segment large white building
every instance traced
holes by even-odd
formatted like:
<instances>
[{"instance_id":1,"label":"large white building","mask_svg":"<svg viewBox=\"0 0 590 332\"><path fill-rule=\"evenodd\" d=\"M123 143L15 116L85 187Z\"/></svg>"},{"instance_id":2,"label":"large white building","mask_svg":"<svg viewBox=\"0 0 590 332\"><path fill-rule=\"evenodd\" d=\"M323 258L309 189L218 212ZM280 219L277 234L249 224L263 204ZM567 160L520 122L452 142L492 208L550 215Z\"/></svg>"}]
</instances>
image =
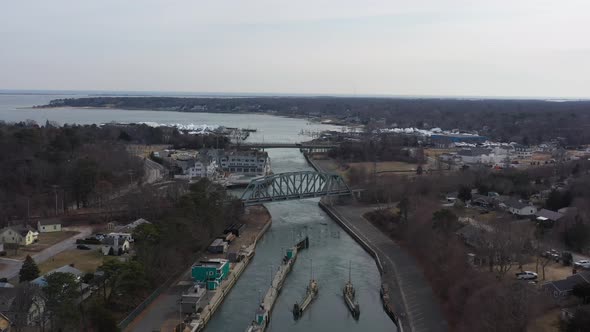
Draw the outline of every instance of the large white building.
<instances>
[{"instance_id":1,"label":"large white building","mask_svg":"<svg viewBox=\"0 0 590 332\"><path fill-rule=\"evenodd\" d=\"M232 151L230 152L226 152L219 157L219 161L222 171L234 174L240 174L254 176L270 174L271 170L270 159L267 152L257 151Z\"/></svg>"},{"instance_id":2,"label":"large white building","mask_svg":"<svg viewBox=\"0 0 590 332\"><path fill-rule=\"evenodd\" d=\"M217 171L218 167L217 162L214 160L209 161L204 159L198 159L193 166L187 169L187 174L191 178L213 178Z\"/></svg>"}]
</instances>

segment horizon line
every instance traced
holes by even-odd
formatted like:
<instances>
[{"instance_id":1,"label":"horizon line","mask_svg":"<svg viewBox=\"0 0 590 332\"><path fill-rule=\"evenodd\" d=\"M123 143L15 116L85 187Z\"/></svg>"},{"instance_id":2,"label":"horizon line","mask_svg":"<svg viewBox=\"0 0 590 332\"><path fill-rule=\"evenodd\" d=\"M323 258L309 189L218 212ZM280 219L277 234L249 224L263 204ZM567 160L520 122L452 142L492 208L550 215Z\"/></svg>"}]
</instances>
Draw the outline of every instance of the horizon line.
<instances>
[{"instance_id":1,"label":"horizon line","mask_svg":"<svg viewBox=\"0 0 590 332\"><path fill-rule=\"evenodd\" d=\"M474 95L438 95L420 94L416 95L404 94L348 94L302 93L279 93L275 92L271 93L257 92L204 92L170 91L134 90L63 90L41 89L0 89L0 95L82 95L98 97L151 97L155 96L168 97L201 97L206 98L229 97L247 97L251 98L260 97L297 97L320 98L361 98L404 99L452 99L467 100L471 99L484 100L529 100L552 101L590 101L590 97L586 97L526 96L506 96L486 95L482 96Z\"/></svg>"}]
</instances>

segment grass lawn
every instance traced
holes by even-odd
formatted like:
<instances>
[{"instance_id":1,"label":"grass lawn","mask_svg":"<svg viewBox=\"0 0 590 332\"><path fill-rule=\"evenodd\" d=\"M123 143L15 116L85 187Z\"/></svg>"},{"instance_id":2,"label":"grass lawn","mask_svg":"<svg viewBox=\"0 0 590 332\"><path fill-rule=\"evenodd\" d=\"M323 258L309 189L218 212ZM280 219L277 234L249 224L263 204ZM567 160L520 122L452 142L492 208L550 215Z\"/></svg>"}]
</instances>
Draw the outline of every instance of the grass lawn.
<instances>
[{"instance_id":1,"label":"grass lawn","mask_svg":"<svg viewBox=\"0 0 590 332\"><path fill-rule=\"evenodd\" d=\"M540 283L546 281L552 281L564 279L572 275L572 266L564 266L560 263L550 262L545 268L545 280L542 279L543 277L541 264L539 264L538 279ZM535 272L535 268L536 264L533 262L523 265L523 269L526 270Z\"/></svg>"},{"instance_id":2,"label":"grass lawn","mask_svg":"<svg viewBox=\"0 0 590 332\"><path fill-rule=\"evenodd\" d=\"M376 168L378 172L396 172L411 171L415 171L418 165L414 163L410 163L395 161L388 161L386 162L377 162ZM352 168L364 168L371 172L373 171L375 166L373 162L358 162L356 163L349 163L348 165Z\"/></svg>"},{"instance_id":3,"label":"grass lawn","mask_svg":"<svg viewBox=\"0 0 590 332\"><path fill-rule=\"evenodd\" d=\"M78 232L72 231L60 231L62 232L40 233L39 235L38 242L32 244L27 246L21 246L18 250L17 254L15 256L13 250L7 250L7 257L17 259L24 259L28 255L33 255L53 245L69 238L79 233Z\"/></svg>"},{"instance_id":4,"label":"grass lawn","mask_svg":"<svg viewBox=\"0 0 590 332\"><path fill-rule=\"evenodd\" d=\"M72 231L59 231L61 232L57 232L41 233L39 235L39 240L37 244L40 245L48 247L52 245L60 242L64 240L77 234L78 234L78 232Z\"/></svg>"},{"instance_id":5,"label":"grass lawn","mask_svg":"<svg viewBox=\"0 0 590 332\"><path fill-rule=\"evenodd\" d=\"M74 267L84 272L89 272L94 273L97 267L101 265L105 257L98 249L94 250L87 250L71 249L62 252L44 262L39 265L40 272L42 274L65 265L74 264Z\"/></svg>"}]
</instances>

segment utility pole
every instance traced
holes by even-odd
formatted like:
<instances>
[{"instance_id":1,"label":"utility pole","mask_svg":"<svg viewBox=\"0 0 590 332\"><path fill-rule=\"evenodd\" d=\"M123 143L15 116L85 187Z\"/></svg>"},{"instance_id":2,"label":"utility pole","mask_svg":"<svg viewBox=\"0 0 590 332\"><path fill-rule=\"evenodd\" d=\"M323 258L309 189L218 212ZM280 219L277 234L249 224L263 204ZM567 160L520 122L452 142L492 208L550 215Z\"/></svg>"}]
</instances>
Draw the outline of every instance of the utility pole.
<instances>
[{"instance_id":1,"label":"utility pole","mask_svg":"<svg viewBox=\"0 0 590 332\"><path fill-rule=\"evenodd\" d=\"M58 214L58 203L57 190L59 186L57 185L52 185L53 190L54 188L55 200L55 216L59 215Z\"/></svg>"}]
</instances>

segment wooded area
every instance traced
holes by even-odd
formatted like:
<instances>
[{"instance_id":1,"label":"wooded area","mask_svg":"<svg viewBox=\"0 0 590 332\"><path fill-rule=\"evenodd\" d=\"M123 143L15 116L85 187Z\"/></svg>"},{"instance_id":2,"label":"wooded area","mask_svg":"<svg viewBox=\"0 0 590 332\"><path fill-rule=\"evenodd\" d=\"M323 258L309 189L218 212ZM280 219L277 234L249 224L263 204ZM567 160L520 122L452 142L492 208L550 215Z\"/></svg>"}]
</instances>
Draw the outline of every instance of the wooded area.
<instances>
[{"instance_id":1,"label":"wooded area","mask_svg":"<svg viewBox=\"0 0 590 332\"><path fill-rule=\"evenodd\" d=\"M34 123L0 124L0 148L3 152L0 157L0 222L5 223L9 220L17 219L22 220L34 216L42 217L53 216L73 208L82 207L114 197L121 189L140 184L144 173L144 160L127 152L127 144L169 144L178 148L210 147L223 146L228 142L228 138L211 135L185 135L172 128L153 128L146 125L78 125L58 127L47 123L42 127Z\"/></svg>"}]
</instances>

